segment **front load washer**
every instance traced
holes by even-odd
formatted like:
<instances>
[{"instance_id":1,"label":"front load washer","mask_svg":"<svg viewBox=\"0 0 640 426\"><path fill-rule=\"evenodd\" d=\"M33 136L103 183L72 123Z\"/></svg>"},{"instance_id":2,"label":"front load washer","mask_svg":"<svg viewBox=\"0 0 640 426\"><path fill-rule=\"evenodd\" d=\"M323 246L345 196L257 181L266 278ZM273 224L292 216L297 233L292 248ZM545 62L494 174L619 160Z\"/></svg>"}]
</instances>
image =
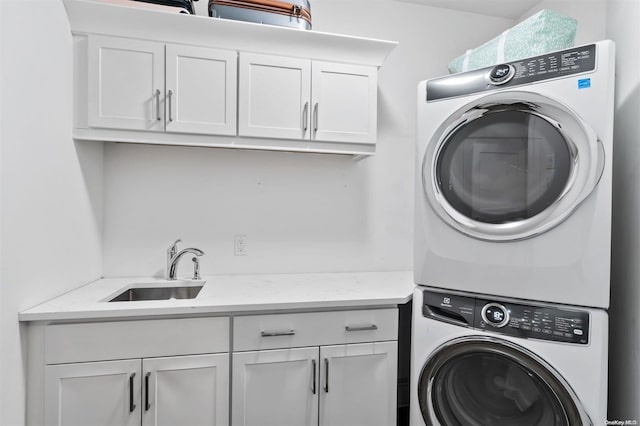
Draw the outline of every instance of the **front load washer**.
<instances>
[{"instance_id":1,"label":"front load washer","mask_svg":"<svg viewBox=\"0 0 640 426\"><path fill-rule=\"evenodd\" d=\"M607 308L609 297L612 148L614 84L614 45L610 40L483 69L425 81L418 85L416 213L415 218L415 282L421 285L534 300Z\"/></svg>"},{"instance_id":2,"label":"front load washer","mask_svg":"<svg viewBox=\"0 0 640 426\"><path fill-rule=\"evenodd\" d=\"M579 308L539 302L532 302L434 289L417 286L413 296L410 421L411 426L460 425L520 425L553 426L604 425L606 421L608 316L605 310L596 308Z\"/></svg>"}]
</instances>

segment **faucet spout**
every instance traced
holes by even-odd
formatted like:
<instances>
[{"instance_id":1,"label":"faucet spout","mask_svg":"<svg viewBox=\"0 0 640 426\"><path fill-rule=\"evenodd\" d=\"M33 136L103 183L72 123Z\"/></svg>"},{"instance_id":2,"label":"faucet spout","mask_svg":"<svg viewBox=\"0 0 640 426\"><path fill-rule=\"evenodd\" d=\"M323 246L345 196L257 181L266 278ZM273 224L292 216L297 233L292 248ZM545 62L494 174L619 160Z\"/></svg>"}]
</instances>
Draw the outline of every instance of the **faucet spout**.
<instances>
[{"instance_id":1,"label":"faucet spout","mask_svg":"<svg viewBox=\"0 0 640 426\"><path fill-rule=\"evenodd\" d=\"M177 250L174 243L168 251L168 257L166 277L169 280L176 280L177 267L180 260L185 253L190 253L196 256L201 256L205 254L202 250L195 248L186 248L176 253Z\"/></svg>"}]
</instances>

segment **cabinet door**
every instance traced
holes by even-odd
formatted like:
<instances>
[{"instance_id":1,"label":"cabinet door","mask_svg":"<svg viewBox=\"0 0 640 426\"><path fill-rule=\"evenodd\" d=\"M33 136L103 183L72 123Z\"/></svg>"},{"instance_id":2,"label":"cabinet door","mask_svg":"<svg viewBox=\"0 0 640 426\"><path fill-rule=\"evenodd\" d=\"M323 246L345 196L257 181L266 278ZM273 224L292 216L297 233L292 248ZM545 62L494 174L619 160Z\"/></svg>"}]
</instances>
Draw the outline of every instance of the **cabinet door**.
<instances>
[{"instance_id":1,"label":"cabinet door","mask_svg":"<svg viewBox=\"0 0 640 426\"><path fill-rule=\"evenodd\" d=\"M141 420L140 408L141 360L130 360L54 365L45 366L45 424L51 426L128 426L139 425Z\"/></svg>"},{"instance_id":2,"label":"cabinet door","mask_svg":"<svg viewBox=\"0 0 640 426\"><path fill-rule=\"evenodd\" d=\"M314 61L312 76L312 110L313 140L335 142L368 143L375 144L377 133L377 71L375 67L358 66Z\"/></svg>"},{"instance_id":3,"label":"cabinet door","mask_svg":"<svg viewBox=\"0 0 640 426\"><path fill-rule=\"evenodd\" d=\"M307 60L254 54L240 53L239 101L238 134L242 136L247 136L288 139L309 139L309 130L311 61Z\"/></svg>"},{"instance_id":4,"label":"cabinet door","mask_svg":"<svg viewBox=\"0 0 640 426\"><path fill-rule=\"evenodd\" d=\"M320 425L340 425L387 426L396 424L397 352L397 341L333 346L324 346L320 348L321 373L320 408Z\"/></svg>"},{"instance_id":5,"label":"cabinet door","mask_svg":"<svg viewBox=\"0 0 640 426\"><path fill-rule=\"evenodd\" d=\"M248 352L233 353L233 378L232 419L234 425L279 426L294 426L317 425L318 417L318 370L317 365L318 347Z\"/></svg>"},{"instance_id":6,"label":"cabinet door","mask_svg":"<svg viewBox=\"0 0 640 426\"><path fill-rule=\"evenodd\" d=\"M175 45L166 45L166 131L203 134L236 135L237 66L237 52L198 47Z\"/></svg>"},{"instance_id":7,"label":"cabinet door","mask_svg":"<svg viewBox=\"0 0 640 426\"><path fill-rule=\"evenodd\" d=\"M143 417L142 424L146 426L175 425L203 426L228 425L229 391L229 354L224 354L204 355L143 359L142 403Z\"/></svg>"},{"instance_id":8,"label":"cabinet door","mask_svg":"<svg viewBox=\"0 0 640 426\"><path fill-rule=\"evenodd\" d=\"M130 39L89 35L88 42L88 122L90 127L112 128L154 131L164 131L164 120L163 105L165 76L164 69L164 44Z\"/></svg>"}]
</instances>

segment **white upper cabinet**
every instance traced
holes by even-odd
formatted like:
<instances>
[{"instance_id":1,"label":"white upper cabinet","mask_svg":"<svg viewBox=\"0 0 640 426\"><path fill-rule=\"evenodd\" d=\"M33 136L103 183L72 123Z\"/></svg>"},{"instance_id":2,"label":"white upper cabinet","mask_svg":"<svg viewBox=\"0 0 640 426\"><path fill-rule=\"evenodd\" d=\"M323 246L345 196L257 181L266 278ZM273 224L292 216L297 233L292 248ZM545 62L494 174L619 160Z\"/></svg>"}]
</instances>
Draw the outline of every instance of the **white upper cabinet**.
<instances>
[{"instance_id":1,"label":"white upper cabinet","mask_svg":"<svg viewBox=\"0 0 640 426\"><path fill-rule=\"evenodd\" d=\"M74 139L82 140L255 149L359 155L374 155L377 130L377 71L397 42L348 36L191 15L173 14L86 0L63 0L73 35L74 63Z\"/></svg>"},{"instance_id":2,"label":"white upper cabinet","mask_svg":"<svg viewBox=\"0 0 640 426\"><path fill-rule=\"evenodd\" d=\"M115 37L89 35L88 40L88 127L130 130L218 135L236 135L236 102L237 52L189 46L167 44Z\"/></svg>"},{"instance_id":3,"label":"white upper cabinet","mask_svg":"<svg viewBox=\"0 0 640 426\"><path fill-rule=\"evenodd\" d=\"M101 36L90 36L88 42L88 125L92 127L155 131L164 131L164 115L163 106L165 78L164 69L164 45L160 43Z\"/></svg>"},{"instance_id":4,"label":"white upper cabinet","mask_svg":"<svg viewBox=\"0 0 640 426\"><path fill-rule=\"evenodd\" d=\"M236 52L181 45L166 45L166 131L201 134L236 135L236 92L237 56Z\"/></svg>"},{"instance_id":5,"label":"white upper cabinet","mask_svg":"<svg viewBox=\"0 0 640 426\"><path fill-rule=\"evenodd\" d=\"M311 85L311 61L302 59L244 53L240 52L239 103L239 136L247 136L288 139L309 139L309 109Z\"/></svg>"},{"instance_id":6,"label":"white upper cabinet","mask_svg":"<svg viewBox=\"0 0 640 426\"><path fill-rule=\"evenodd\" d=\"M245 136L335 142L376 144L377 124L377 71L375 67L370 67L256 54L240 53L239 106L239 136Z\"/></svg>"},{"instance_id":7,"label":"white upper cabinet","mask_svg":"<svg viewBox=\"0 0 640 426\"><path fill-rule=\"evenodd\" d=\"M360 66L314 61L312 67L312 91L313 104L312 115L313 129L312 138L319 141L364 143L375 144L377 134L377 70L373 67Z\"/></svg>"}]
</instances>

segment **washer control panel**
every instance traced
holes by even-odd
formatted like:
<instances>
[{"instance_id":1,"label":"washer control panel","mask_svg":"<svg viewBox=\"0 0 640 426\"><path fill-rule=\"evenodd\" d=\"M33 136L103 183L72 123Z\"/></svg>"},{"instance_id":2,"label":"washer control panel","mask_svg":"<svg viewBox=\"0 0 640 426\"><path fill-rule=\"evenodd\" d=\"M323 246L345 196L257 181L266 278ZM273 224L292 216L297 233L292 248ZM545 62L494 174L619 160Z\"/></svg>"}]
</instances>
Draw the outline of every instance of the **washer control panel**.
<instances>
[{"instance_id":1,"label":"washer control panel","mask_svg":"<svg viewBox=\"0 0 640 426\"><path fill-rule=\"evenodd\" d=\"M513 336L580 344L587 344L589 333L589 312L545 306L527 305L512 303L496 302L492 300L476 299L476 312L480 309L480 315L476 315L474 327L480 329L497 332Z\"/></svg>"},{"instance_id":2,"label":"washer control panel","mask_svg":"<svg viewBox=\"0 0 640 426\"><path fill-rule=\"evenodd\" d=\"M503 300L482 298L440 291L424 290L422 312L424 317L461 326L518 337L562 342L576 344L589 344L590 319L589 312L546 304L524 304Z\"/></svg>"}]
</instances>

